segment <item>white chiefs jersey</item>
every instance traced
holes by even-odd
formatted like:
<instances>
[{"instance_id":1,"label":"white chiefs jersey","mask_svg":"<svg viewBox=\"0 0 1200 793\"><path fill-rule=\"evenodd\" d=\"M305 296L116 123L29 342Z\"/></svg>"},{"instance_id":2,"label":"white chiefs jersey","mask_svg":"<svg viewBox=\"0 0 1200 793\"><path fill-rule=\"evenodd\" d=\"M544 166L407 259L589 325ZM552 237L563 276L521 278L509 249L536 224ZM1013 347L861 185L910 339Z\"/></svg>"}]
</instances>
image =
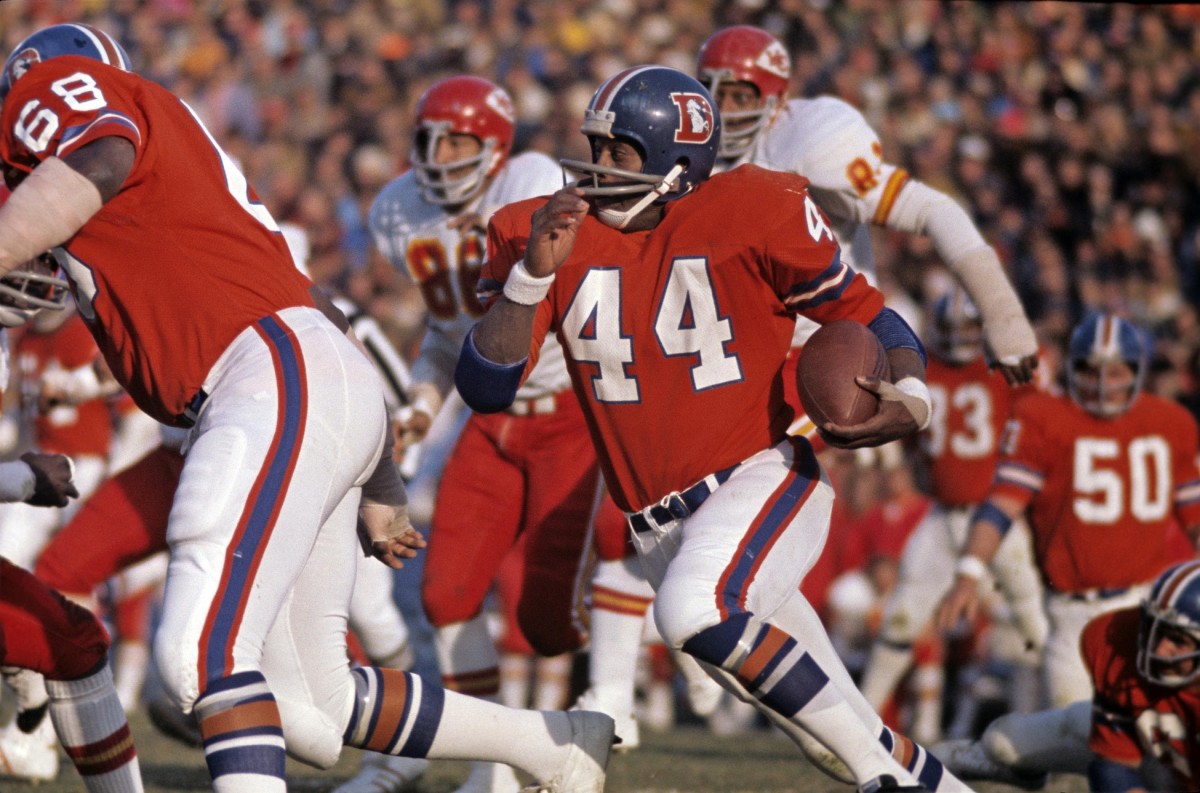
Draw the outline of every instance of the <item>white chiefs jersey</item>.
<instances>
[{"instance_id":1,"label":"white chiefs jersey","mask_svg":"<svg viewBox=\"0 0 1200 793\"><path fill-rule=\"evenodd\" d=\"M484 311L475 296L475 286L486 255L486 222L501 206L517 201L550 194L564 186L562 169L547 156L533 151L510 158L484 192L460 211L451 215L444 207L426 202L412 170L386 184L374 202L369 213L369 225L378 249L398 269L408 273L421 290L428 311L427 331L411 373L414 382L432 382L444 397L452 388L454 369L466 335ZM555 338L549 335L541 350L539 361L516 395L518 399L534 399L571 388L560 345ZM452 229L448 225L463 214L476 213L480 218L480 228Z\"/></svg>"},{"instance_id":2,"label":"white chiefs jersey","mask_svg":"<svg viewBox=\"0 0 1200 793\"><path fill-rule=\"evenodd\" d=\"M792 99L786 102L775 119L748 154L733 164L717 163L728 168L748 162L773 170L797 173L810 179L809 191L830 220L843 260L874 284L876 280L868 224L886 225L895 202L909 175L904 170L884 162L879 138L858 109L832 95L808 99ZM797 324L796 342L803 341L817 326L802 317Z\"/></svg>"}]
</instances>

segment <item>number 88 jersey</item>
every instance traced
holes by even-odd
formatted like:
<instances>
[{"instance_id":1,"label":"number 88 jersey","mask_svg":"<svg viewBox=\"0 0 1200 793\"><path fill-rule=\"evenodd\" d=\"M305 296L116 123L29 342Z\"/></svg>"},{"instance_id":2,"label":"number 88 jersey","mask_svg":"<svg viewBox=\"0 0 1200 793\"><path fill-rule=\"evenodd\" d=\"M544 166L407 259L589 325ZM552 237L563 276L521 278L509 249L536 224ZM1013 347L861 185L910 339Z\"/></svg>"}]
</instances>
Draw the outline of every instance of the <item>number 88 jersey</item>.
<instances>
[{"instance_id":1,"label":"number 88 jersey","mask_svg":"<svg viewBox=\"0 0 1200 793\"><path fill-rule=\"evenodd\" d=\"M122 187L56 255L72 282L77 304L114 374L142 409L163 423L175 423L231 340L256 320L288 306L311 306L310 281L296 270L279 229L231 159L219 147L185 103L151 81L85 56L63 55L33 64L14 82L0 112L0 153L6 166L6 178L15 184L48 157L63 158L102 137L122 137L134 147L136 159Z\"/></svg>"},{"instance_id":2,"label":"number 88 jersey","mask_svg":"<svg viewBox=\"0 0 1200 793\"><path fill-rule=\"evenodd\" d=\"M486 240L483 226L496 210L509 203L552 193L563 185L562 169L542 153L528 152L508 159L484 191L464 207L453 211L425 199L415 171L411 170L387 183L370 208L369 225L376 247L397 270L407 272L419 289L428 311L428 330L413 368L414 381L435 383L442 394L448 392L453 379L454 365L467 333L484 311L474 292L486 256ZM535 398L570 388L557 340L549 339L539 360L543 360L519 393L519 398ZM451 228L452 223L469 215L478 216L478 228Z\"/></svg>"}]
</instances>

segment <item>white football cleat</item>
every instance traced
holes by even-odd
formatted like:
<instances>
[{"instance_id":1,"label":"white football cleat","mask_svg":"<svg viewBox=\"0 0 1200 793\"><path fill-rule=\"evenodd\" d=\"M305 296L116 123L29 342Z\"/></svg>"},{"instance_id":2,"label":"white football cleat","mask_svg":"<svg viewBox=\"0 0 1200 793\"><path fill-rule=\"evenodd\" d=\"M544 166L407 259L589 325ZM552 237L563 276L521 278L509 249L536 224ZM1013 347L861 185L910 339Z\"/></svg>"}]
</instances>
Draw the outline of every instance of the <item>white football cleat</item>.
<instances>
[{"instance_id":1,"label":"white football cleat","mask_svg":"<svg viewBox=\"0 0 1200 793\"><path fill-rule=\"evenodd\" d=\"M620 741L612 748L618 752L626 752L637 748L640 744L640 737L639 724L632 710L627 713L620 709L608 707L595 696L592 690L588 689L581 695L571 707L570 711L592 711L604 713L615 721L615 734Z\"/></svg>"},{"instance_id":2,"label":"white football cleat","mask_svg":"<svg viewBox=\"0 0 1200 793\"><path fill-rule=\"evenodd\" d=\"M613 747L614 721L606 714L590 711L571 711L567 713L572 733L572 744L562 768L551 780L524 788L521 793L603 793L605 782L607 764Z\"/></svg>"},{"instance_id":3,"label":"white football cleat","mask_svg":"<svg viewBox=\"0 0 1200 793\"><path fill-rule=\"evenodd\" d=\"M477 761L471 761L470 766L470 773L465 783L453 793L519 793L521 789L521 784L518 780L512 767L502 763Z\"/></svg>"},{"instance_id":4,"label":"white football cleat","mask_svg":"<svg viewBox=\"0 0 1200 793\"><path fill-rule=\"evenodd\" d=\"M420 778L428 768L429 761L422 758L411 758L389 755L368 751L363 754L361 770L356 776L334 789L333 793L398 793Z\"/></svg>"},{"instance_id":5,"label":"white football cleat","mask_svg":"<svg viewBox=\"0 0 1200 793\"><path fill-rule=\"evenodd\" d=\"M15 721L7 726L0 735L0 777L15 778L37 782L54 780L58 773L60 760L57 737L47 710L37 726L31 733L24 733L16 725Z\"/></svg>"},{"instance_id":6,"label":"white football cleat","mask_svg":"<svg viewBox=\"0 0 1200 793\"><path fill-rule=\"evenodd\" d=\"M978 741L964 738L943 741L929 748L929 752L942 762L944 766L957 776L964 780L986 780L999 782L1027 790L1040 790L1048 781L1048 774L1044 772L1026 771L997 762L988 756L982 744Z\"/></svg>"}]
</instances>

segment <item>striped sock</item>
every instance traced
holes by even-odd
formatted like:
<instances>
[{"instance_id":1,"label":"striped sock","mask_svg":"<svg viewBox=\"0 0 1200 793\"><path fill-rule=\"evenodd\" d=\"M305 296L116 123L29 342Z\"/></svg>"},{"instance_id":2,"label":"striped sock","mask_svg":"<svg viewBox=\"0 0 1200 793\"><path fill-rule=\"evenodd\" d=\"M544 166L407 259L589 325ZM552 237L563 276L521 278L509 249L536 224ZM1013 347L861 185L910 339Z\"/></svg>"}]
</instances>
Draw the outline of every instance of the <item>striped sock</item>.
<instances>
[{"instance_id":1,"label":"striped sock","mask_svg":"<svg viewBox=\"0 0 1200 793\"><path fill-rule=\"evenodd\" d=\"M196 704L207 763L216 793L286 793L285 768L285 746L278 707L263 675L257 671L246 671L212 681Z\"/></svg>"},{"instance_id":2,"label":"striped sock","mask_svg":"<svg viewBox=\"0 0 1200 793\"><path fill-rule=\"evenodd\" d=\"M421 758L427 755L442 718L444 693L441 688L424 684L420 677L403 671L370 667L360 667L352 670L356 689L354 708L343 738L344 744L387 754Z\"/></svg>"},{"instance_id":3,"label":"striped sock","mask_svg":"<svg viewBox=\"0 0 1200 793\"><path fill-rule=\"evenodd\" d=\"M947 790L963 788L956 778L949 774L939 760L914 741L901 734L883 725L879 739L884 748L891 752L894 758L909 771L926 787L931 791L938 791L940 786Z\"/></svg>"},{"instance_id":4,"label":"striped sock","mask_svg":"<svg viewBox=\"0 0 1200 793\"><path fill-rule=\"evenodd\" d=\"M110 668L106 665L97 672L82 679L67 681L46 680L45 685L50 698L50 716L63 747L82 778L89 793L139 793L143 790L138 761L126 717L114 687Z\"/></svg>"}]
</instances>

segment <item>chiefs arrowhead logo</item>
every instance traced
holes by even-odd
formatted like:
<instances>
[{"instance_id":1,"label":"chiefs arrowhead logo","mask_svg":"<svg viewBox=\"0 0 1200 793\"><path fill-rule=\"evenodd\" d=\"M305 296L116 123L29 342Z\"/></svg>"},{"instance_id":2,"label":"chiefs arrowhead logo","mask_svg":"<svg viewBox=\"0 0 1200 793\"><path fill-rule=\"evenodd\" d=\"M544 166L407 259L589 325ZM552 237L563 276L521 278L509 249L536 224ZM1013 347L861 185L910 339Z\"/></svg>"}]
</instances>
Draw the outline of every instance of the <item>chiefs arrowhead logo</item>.
<instances>
[{"instance_id":1,"label":"chiefs arrowhead logo","mask_svg":"<svg viewBox=\"0 0 1200 793\"><path fill-rule=\"evenodd\" d=\"M509 122L513 122L515 118L514 108L508 95L502 90L497 88L489 93L484 102L493 110Z\"/></svg>"},{"instance_id":2,"label":"chiefs arrowhead logo","mask_svg":"<svg viewBox=\"0 0 1200 793\"><path fill-rule=\"evenodd\" d=\"M786 50L779 42L773 42L763 51L755 61L755 65L767 72L788 80L790 69L790 59Z\"/></svg>"},{"instance_id":3,"label":"chiefs arrowhead logo","mask_svg":"<svg viewBox=\"0 0 1200 793\"><path fill-rule=\"evenodd\" d=\"M675 92L669 95L679 111L679 119L674 138L675 142L703 144L707 142L713 135L715 113L708 98L700 93L686 92Z\"/></svg>"}]
</instances>

